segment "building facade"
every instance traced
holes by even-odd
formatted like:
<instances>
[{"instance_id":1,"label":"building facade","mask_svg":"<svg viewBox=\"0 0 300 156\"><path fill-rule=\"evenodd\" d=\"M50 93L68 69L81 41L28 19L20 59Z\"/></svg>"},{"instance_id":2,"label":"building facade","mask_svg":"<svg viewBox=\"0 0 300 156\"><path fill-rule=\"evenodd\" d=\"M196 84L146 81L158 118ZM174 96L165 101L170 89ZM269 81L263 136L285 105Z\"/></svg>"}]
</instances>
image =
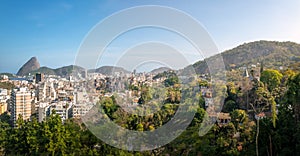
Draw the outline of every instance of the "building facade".
<instances>
[{"instance_id":1,"label":"building facade","mask_svg":"<svg viewBox=\"0 0 300 156\"><path fill-rule=\"evenodd\" d=\"M11 93L11 99L10 103L11 107L11 117L13 125L15 126L18 119L19 115L22 115L23 120L29 120L31 116L32 112L32 96L30 91L26 88L20 88L18 89L14 89Z\"/></svg>"}]
</instances>

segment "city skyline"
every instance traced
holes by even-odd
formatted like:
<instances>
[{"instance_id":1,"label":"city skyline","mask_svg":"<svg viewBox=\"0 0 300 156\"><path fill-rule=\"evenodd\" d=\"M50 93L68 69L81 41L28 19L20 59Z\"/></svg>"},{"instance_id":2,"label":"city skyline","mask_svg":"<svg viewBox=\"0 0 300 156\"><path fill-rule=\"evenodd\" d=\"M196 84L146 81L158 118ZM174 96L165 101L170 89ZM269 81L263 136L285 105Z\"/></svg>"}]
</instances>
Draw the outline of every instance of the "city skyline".
<instances>
[{"instance_id":1,"label":"city skyline","mask_svg":"<svg viewBox=\"0 0 300 156\"><path fill-rule=\"evenodd\" d=\"M2 23L0 31L1 40L0 44L2 57L0 67L0 72L5 72L16 73L21 66L32 56L37 56L42 66L53 68L74 64L75 57L82 41L88 32L100 21L114 13L127 8L143 5L160 5L174 8L183 11L187 13L199 21L212 37L221 52L232 48L246 42L261 40L290 41L300 43L300 38L297 29L300 25L298 18L300 11L298 11L299 2L293 0L286 2L268 0L263 2L258 1L244 2L234 1L218 2L204 2L190 1L186 3L178 1L153 1L149 2L143 1L91 1L87 3L79 1L73 1L72 3L65 1L39 2L33 1L20 2L14 1L3 1L0 7ZM127 48L136 42L132 39L142 32L145 37L140 39L145 41L160 38L164 41L174 37L173 44L179 43L183 50L190 50L181 41L180 39L167 32L161 33L161 31L145 29L134 32L115 42L113 47L108 50L108 55L103 60L103 65L112 65L110 60L115 58ZM191 56L191 63L199 60L203 58Z\"/></svg>"}]
</instances>

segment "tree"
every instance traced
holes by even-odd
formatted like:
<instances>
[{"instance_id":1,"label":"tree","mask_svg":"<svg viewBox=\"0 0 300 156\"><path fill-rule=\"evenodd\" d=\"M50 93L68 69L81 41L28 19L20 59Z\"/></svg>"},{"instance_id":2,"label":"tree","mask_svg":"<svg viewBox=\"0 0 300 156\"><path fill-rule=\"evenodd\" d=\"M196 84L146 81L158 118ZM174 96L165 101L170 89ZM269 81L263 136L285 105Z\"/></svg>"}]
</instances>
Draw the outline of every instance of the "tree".
<instances>
[{"instance_id":1,"label":"tree","mask_svg":"<svg viewBox=\"0 0 300 156\"><path fill-rule=\"evenodd\" d=\"M271 92L281 84L281 80L283 76L279 71L270 69L266 69L268 70L264 70L261 74L261 76L260 80L265 84L266 84L270 92Z\"/></svg>"},{"instance_id":2,"label":"tree","mask_svg":"<svg viewBox=\"0 0 300 156\"><path fill-rule=\"evenodd\" d=\"M9 124L10 122L10 114L9 116L7 112L4 112L4 113L0 115L0 122L3 122Z\"/></svg>"},{"instance_id":3,"label":"tree","mask_svg":"<svg viewBox=\"0 0 300 156\"><path fill-rule=\"evenodd\" d=\"M0 155L5 155L5 149L9 140L7 139L9 136L8 132L9 132L10 127L8 123L4 122L3 123L0 119Z\"/></svg>"},{"instance_id":4,"label":"tree","mask_svg":"<svg viewBox=\"0 0 300 156\"><path fill-rule=\"evenodd\" d=\"M66 143L66 139L65 128L62 123L61 118L54 111L47 120L47 122L43 124L43 134L46 139L47 137L47 141L45 143L46 150L53 155L57 155L57 154L61 155L66 154L66 150L67 148Z\"/></svg>"},{"instance_id":5,"label":"tree","mask_svg":"<svg viewBox=\"0 0 300 156\"><path fill-rule=\"evenodd\" d=\"M259 122L260 124L260 117L259 115L263 113L270 108L270 105L273 108L276 108L276 103L273 101L274 99L263 82L255 81L254 87L252 88L251 93L253 96L253 98L250 105L252 106L253 116L257 117L256 118L256 141L256 155L258 156L259 154L259 150L258 146L260 127ZM273 121L274 121L273 125L275 128L275 125L276 115L274 111ZM273 110L275 109L271 109Z\"/></svg>"},{"instance_id":6,"label":"tree","mask_svg":"<svg viewBox=\"0 0 300 156\"><path fill-rule=\"evenodd\" d=\"M198 80L199 86L202 87L208 87L209 85L208 81L204 80Z\"/></svg>"},{"instance_id":7,"label":"tree","mask_svg":"<svg viewBox=\"0 0 300 156\"><path fill-rule=\"evenodd\" d=\"M296 119L297 123L300 119L300 73L299 73L293 77L290 78L287 84L288 88L287 94L286 94L288 101L287 101L292 107L295 114Z\"/></svg>"},{"instance_id":8,"label":"tree","mask_svg":"<svg viewBox=\"0 0 300 156\"><path fill-rule=\"evenodd\" d=\"M176 75L172 75L170 76L164 81L164 85L167 87L173 86L174 84L178 84L179 83L179 79Z\"/></svg>"},{"instance_id":9,"label":"tree","mask_svg":"<svg viewBox=\"0 0 300 156\"><path fill-rule=\"evenodd\" d=\"M231 122L235 125L236 129L239 129L239 125L242 124L246 124L248 122L248 118L246 112L244 110L240 110L236 109L237 110L234 110L230 113L231 117Z\"/></svg>"},{"instance_id":10,"label":"tree","mask_svg":"<svg viewBox=\"0 0 300 156\"><path fill-rule=\"evenodd\" d=\"M141 93L138 103L140 104L144 104L149 102L152 98L152 94L149 87L147 86L142 85L141 88Z\"/></svg>"},{"instance_id":11,"label":"tree","mask_svg":"<svg viewBox=\"0 0 300 156\"><path fill-rule=\"evenodd\" d=\"M169 87L167 91L167 97L166 102L169 103L180 103L181 99L181 92L179 88L177 87Z\"/></svg>"},{"instance_id":12,"label":"tree","mask_svg":"<svg viewBox=\"0 0 300 156\"><path fill-rule=\"evenodd\" d=\"M42 152L40 150L39 152L40 141L43 139L41 135L40 134L40 126L36 118L32 118L34 119L30 122L26 122L25 125L24 129L26 137L26 141L28 145L28 151L30 155L37 155Z\"/></svg>"},{"instance_id":13,"label":"tree","mask_svg":"<svg viewBox=\"0 0 300 156\"><path fill-rule=\"evenodd\" d=\"M229 113L234 110L237 109L238 109L238 107L235 101L231 100L227 100L229 101L226 101L223 108L223 112Z\"/></svg>"}]
</instances>

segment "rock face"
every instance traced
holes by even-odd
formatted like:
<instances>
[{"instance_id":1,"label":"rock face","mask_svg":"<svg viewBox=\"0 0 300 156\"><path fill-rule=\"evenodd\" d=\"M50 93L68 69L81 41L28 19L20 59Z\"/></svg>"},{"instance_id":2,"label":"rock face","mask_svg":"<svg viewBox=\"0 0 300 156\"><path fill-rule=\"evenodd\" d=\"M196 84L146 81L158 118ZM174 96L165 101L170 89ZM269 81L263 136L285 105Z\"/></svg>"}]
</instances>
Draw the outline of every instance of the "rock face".
<instances>
[{"instance_id":1,"label":"rock face","mask_svg":"<svg viewBox=\"0 0 300 156\"><path fill-rule=\"evenodd\" d=\"M26 75L31 72L40 68L40 65L36 57L33 57L28 61L21 67L17 73L18 76L22 76Z\"/></svg>"}]
</instances>

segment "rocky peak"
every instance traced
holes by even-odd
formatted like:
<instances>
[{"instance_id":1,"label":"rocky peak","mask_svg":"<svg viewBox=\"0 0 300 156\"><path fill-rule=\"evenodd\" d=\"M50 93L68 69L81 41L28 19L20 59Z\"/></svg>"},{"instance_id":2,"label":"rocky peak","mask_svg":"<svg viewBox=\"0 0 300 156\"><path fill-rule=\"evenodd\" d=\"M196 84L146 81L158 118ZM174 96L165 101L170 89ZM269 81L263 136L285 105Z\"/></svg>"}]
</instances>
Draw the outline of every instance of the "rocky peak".
<instances>
[{"instance_id":1,"label":"rocky peak","mask_svg":"<svg viewBox=\"0 0 300 156\"><path fill-rule=\"evenodd\" d=\"M18 76L22 76L26 75L31 72L40 68L40 65L36 57L33 57L25 63L19 70L17 73Z\"/></svg>"}]
</instances>

